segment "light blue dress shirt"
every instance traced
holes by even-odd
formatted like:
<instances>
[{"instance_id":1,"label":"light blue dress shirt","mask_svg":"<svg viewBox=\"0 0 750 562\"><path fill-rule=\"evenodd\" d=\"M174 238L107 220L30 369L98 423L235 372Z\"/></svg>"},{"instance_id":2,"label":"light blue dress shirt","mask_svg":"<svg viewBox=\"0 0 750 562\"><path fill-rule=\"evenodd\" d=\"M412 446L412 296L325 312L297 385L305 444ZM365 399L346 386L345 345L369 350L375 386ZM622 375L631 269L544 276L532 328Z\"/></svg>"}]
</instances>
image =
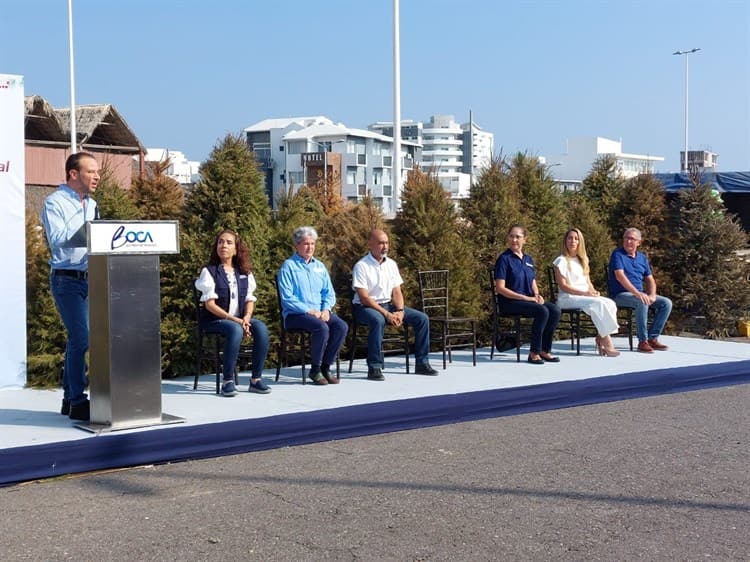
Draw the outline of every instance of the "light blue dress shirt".
<instances>
[{"instance_id":1,"label":"light blue dress shirt","mask_svg":"<svg viewBox=\"0 0 750 562\"><path fill-rule=\"evenodd\" d=\"M336 301L336 297L328 271L323 263L313 258L308 263L296 253L282 264L278 276L278 283L282 306L282 314L285 320L289 314L305 314L309 310L333 310Z\"/></svg>"},{"instance_id":2,"label":"light blue dress shirt","mask_svg":"<svg viewBox=\"0 0 750 562\"><path fill-rule=\"evenodd\" d=\"M51 253L50 266L54 269L63 269L87 271L88 267L87 247L71 248L62 246L87 222L96 219L96 201L88 196L81 199L80 195L67 185L63 184L45 199L41 217Z\"/></svg>"}]
</instances>

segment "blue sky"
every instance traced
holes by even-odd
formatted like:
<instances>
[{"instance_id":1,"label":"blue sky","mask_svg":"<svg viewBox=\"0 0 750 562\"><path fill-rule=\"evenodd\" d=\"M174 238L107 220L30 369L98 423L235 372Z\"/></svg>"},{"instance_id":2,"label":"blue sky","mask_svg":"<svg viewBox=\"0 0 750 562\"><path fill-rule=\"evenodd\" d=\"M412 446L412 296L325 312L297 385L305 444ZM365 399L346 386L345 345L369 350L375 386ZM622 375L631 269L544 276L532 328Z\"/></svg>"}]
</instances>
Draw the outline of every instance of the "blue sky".
<instances>
[{"instance_id":1,"label":"blue sky","mask_svg":"<svg viewBox=\"0 0 750 562\"><path fill-rule=\"evenodd\" d=\"M745 0L401 0L401 110L403 119L427 120L432 114L452 114L463 123L472 109L476 123L495 134L496 151L511 153L519 150L542 156L565 151L566 137L599 136L623 140L623 151L666 157L658 171L677 170L684 141L684 59L671 53L700 46L701 52L690 56L689 127L690 149L707 148L719 153L720 170L750 170L750 3ZM320 114L359 129L376 120L392 120L392 0L73 0L77 104L113 103L145 146L182 150L191 160L204 160L218 139L265 118ZM0 10L0 73L24 74L26 95L40 94L55 107L69 106L67 0L3 0Z\"/></svg>"}]
</instances>

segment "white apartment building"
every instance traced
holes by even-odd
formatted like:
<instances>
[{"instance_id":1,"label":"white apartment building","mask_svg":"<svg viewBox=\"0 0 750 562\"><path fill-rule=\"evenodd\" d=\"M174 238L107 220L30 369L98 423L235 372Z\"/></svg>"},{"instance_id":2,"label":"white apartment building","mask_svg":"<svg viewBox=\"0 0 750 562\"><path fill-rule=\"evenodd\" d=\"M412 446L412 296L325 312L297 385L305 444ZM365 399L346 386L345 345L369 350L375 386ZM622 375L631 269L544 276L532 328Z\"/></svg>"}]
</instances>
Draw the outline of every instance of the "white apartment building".
<instances>
[{"instance_id":1,"label":"white apartment building","mask_svg":"<svg viewBox=\"0 0 750 562\"><path fill-rule=\"evenodd\" d=\"M177 181L184 186L195 184L199 179L199 173L200 162L196 161L189 161L186 157L183 152L171 150L163 148L147 148L145 159L146 162L163 162L169 159L170 164L165 172L165 175ZM135 161L138 158L134 157Z\"/></svg>"},{"instance_id":2,"label":"white apartment building","mask_svg":"<svg viewBox=\"0 0 750 562\"><path fill-rule=\"evenodd\" d=\"M428 122L401 120L401 131L402 139L422 144L422 160L417 162L424 171L434 173L453 200L468 197L471 185L472 175L476 178L480 171L489 164L493 154L494 135L481 129L476 123L459 124L452 115L433 115ZM382 122L372 123L368 128L379 133L392 136L393 132L393 122Z\"/></svg>"},{"instance_id":3,"label":"white apartment building","mask_svg":"<svg viewBox=\"0 0 750 562\"><path fill-rule=\"evenodd\" d=\"M313 185L321 181L332 182L344 198L355 201L370 196L379 204L386 216L393 216L399 207L397 183L392 176L393 162L393 138L372 131L350 128L322 116L280 119L267 119L244 129L248 145L255 153L266 176L266 189L271 205L275 207L279 193L288 191L292 186ZM420 153L420 147L416 142L402 141L401 149L402 165L401 185Z\"/></svg>"},{"instance_id":4,"label":"white apartment building","mask_svg":"<svg viewBox=\"0 0 750 562\"><path fill-rule=\"evenodd\" d=\"M494 156L494 136L492 133L482 130L480 126L473 122L466 123L461 126L464 132L463 141L464 161L463 172L472 175L474 182L483 169L489 167Z\"/></svg>"},{"instance_id":5,"label":"white apartment building","mask_svg":"<svg viewBox=\"0 0 750 562\"><path fill-rule=\"evenodd\" d=\"M553 154L539 159L550 168L550 173L555 177L558 183L568 188L575 188L580 187L582 181L589 173L595 160L601 156L608 155L614 156L617 166L623 177L630 178L645 172L655 172L655 164L664 161L664 157L658 156L623 153L622 148L622 142L600 137L577 137L566 140L566 152L561 154Z\"/></svg>"},{"instance_id":6,"label":"white apartment building","mask_svg":"<svg viewBox=\"0 0 750 562\"><path fill-rule=\"evenodd\" d=\"M691 171L700 171L698 172L714 171L718 169L718 154L708 150L688 150L688 164L687 169ZM681 170L685 170L685 153L684 150L680 152L680 158Z\"/></svg>"}]
</instances>

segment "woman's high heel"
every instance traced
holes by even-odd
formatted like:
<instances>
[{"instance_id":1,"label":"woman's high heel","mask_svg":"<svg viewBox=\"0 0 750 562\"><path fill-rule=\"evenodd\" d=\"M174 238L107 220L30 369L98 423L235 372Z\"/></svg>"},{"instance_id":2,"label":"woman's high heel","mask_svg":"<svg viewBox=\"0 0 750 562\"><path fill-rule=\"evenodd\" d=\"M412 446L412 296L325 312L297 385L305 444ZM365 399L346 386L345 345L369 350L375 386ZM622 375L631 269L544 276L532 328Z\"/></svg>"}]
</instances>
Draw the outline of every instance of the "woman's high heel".
<instances>
[{"instance_id":1,"label":"woman's high heel","mask_svg":"<svg viewBox=\"0 0 750 562\"><path fill-rule=\"evenodd\" d=\"M605 341L609 338L603 338L597 335L596 338L596 344L598 349L599 355L609 357L616 357L620 355L620 352L615 349L613 345L607 346L605 345ZM610 342L611 345L611 339Z\"/></svg>"},{"instance_id":2,"label":"woman's high heel","mask_svg":"<svg viewBox=\"0 0 750 562\"><path fill-rule=\"evenodd\" d=\"M604 356L605 355L604 348L600 336L596 335L595 338L595 343L597 352L600 356Z\"/></svg>"}]
</instances>

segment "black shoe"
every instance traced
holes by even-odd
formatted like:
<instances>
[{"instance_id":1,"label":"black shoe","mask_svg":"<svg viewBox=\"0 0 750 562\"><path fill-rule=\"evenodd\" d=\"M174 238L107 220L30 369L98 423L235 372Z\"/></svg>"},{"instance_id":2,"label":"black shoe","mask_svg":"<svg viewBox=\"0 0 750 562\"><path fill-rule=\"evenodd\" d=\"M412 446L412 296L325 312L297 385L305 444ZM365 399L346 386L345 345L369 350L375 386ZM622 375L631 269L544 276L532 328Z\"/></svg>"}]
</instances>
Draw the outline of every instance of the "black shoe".
<instances>
[{"instance_id":1,"label":"black shoe","mask_svg":"<svg viewBox=\"0 0 750 562\"><path fill-rule=\"evenodd\" d=\"M69 417L74 420L89 421L90 417L90 404L89 400L87 400L78 404L71 404L70 407Z\"/></svg>"},{"instance_id":2,"label":"black shoe","mask_svg":"<svg viewBox=\"0 0 750 562\"><path fill-rule=\"evenodd\" d=\"M315 385L323 386L328 384L328 382L324 376L319 372L310 372L309 377Z\"/></svg>"},{"instance_id":3,"label":"black shoe","mask_svg":"<svg viewBox=\"0 0 750 562\"><path fill-rule=\"evenodd\" d=\"M321 365L321 373L326 380L330 384L339 384L340 381L338 377L330 372L330 365Z\"/></svg>"},{"instance_id":4,"label":"black shoe","mask_svg":"<svg viewBox=\"0 0 750 562\"><path fill-rule=\"evenodd\" d=\"M415 365L415 374L424 375L434 376L438 375L438 372L432 368L429 362L426 362Z\"/></svg>"},{"instance_id":5,"label":"black shoe","mask_svg":"<svg viewBox=\"0 0 750 562\"><path fill-rule=\"evenodd\" d=\"M368 372L367 379L377 381L384 381L385 379L380 368L368 368Z\"/></svg>"},{"instance_id":6,"label":"black shoe","mask_svg":"<svg viewBox=\"0 0 750 562\"><path fill-rule=\"evenodd\" d=\"M544 364L544 360L540 357L538 357L535 359L530 356L527 358L527 362L531 364L538 365L542 365Z\"/></svg>"},{"instance_id":7,"label":"black shoe","mask_svg":"<svg viewBox=\"0 0 750 562\"><path fill-rule=\"evenodd\" d=\"M60 413L62 415L68 416L70 412L70 401L67 399L62 399L62 403Z\"/></svg>"}]
</instances>

